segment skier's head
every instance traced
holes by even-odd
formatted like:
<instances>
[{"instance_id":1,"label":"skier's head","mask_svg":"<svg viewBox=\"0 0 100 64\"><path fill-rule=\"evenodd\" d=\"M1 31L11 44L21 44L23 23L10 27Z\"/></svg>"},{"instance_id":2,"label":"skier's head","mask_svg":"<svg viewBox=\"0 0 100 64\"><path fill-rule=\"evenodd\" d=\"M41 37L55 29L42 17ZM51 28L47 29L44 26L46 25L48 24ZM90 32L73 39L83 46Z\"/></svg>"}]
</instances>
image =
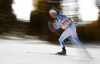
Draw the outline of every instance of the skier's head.
<instances>
[{"instance_id":1,"label":"skier's head","mask_svg":"<svg viewBox=\"0 0 100 64\"><path fill-rule=\"evenodd\" d=\"M54 9L50 9L49 12L50 16L53 18L57 18L57 13Z\"/></svg>"}]
</instances>

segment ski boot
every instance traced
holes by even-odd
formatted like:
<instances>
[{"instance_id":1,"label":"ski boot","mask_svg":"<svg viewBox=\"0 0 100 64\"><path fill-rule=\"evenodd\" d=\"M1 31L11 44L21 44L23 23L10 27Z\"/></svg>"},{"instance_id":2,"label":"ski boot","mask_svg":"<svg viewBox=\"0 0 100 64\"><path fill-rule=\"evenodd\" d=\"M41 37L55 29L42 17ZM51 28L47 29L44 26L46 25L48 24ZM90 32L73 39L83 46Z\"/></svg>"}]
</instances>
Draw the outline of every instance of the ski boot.
<instances>
[{"instance_id":1,"label":"ski boot","mask_svg":"<svg viewBox=\"0 0 100 64\"><path fill-rule=\"evenodd\" d=\"M57 55L66 55L66 51L65 47L63 47L61 52L57 52Z\"/></svg>"}]
</instances>

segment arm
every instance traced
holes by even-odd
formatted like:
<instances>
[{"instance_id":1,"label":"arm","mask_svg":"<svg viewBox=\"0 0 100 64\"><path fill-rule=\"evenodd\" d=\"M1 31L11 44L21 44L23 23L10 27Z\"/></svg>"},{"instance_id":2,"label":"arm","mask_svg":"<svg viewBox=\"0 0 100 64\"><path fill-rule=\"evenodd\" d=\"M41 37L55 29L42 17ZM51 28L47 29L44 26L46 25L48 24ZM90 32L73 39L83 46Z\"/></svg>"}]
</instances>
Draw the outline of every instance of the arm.
<instances>
[{"instance_id":1,"label":"arm","mask_svg":"<svg viewBox=\"0 0 100 64\"><path fill-rule=\"evenodd\" d=\"M64 19L64 21L63 19L61 23L57 22L55 22L55 24L60 26L62 29L67 29L65 28L69 25L70 21L69 19Z\"/></svg>"}]
</instances>

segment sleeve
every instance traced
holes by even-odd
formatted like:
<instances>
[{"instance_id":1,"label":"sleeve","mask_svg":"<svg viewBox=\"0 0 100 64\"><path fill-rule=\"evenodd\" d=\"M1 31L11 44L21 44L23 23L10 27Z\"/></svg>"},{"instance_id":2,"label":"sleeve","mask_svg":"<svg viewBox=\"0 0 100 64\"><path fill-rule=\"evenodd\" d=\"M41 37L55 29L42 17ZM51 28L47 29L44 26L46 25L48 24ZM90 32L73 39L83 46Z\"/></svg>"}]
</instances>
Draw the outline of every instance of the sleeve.
<instances>
[{"instance_id":1,"label":"sleeve","mask_svg":"<svg viewBox=\"0 0 100 64\"><path fill-rule=\"evenodd\" d=\"M68 17L64 14L63 13L59 13L59 16L63 19L67 19Z\"/></svg>"},{"instance_id":2,"label":"sleeve","mask_svg":"<svg viewBox=\"0 0 100 64\"><path fill-rule=\"evenodd\" d=\"M60 28L60 26L55 24L56 23L52 23L53 26L55 30L59 30Z\"/></svg>"},{"instance_id":3,"label":"sleeve","mask_svg":"<svg viewBox=\"0 0 100 64\"><path fill-rule=\"evenodd\" d=\"M69 18L65 15L63 15L62 17L63 19L67 19Z\"/></svg>"}]
</instances>

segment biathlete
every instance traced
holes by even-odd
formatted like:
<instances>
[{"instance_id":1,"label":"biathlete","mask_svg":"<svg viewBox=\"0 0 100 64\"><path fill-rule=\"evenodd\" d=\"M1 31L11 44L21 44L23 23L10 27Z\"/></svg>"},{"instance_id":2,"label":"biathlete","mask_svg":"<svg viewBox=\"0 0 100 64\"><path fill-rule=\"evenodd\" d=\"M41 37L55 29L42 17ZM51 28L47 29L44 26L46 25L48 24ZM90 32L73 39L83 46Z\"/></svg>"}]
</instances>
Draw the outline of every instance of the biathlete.
<instances>
[{"instance_id":1,"label":"biathlete","mask_svg":"<svg viewBox=\"0 0 100 64\"><path fill-rule=\"evenodd\" d=\"M61 13L56 11L57 10L51 9L49 11L50 16L55 19L54 23L52 24L55 29L57 30L61 28L65 30L64 31L61 35L59 39L60 45L61 43L62 51L61 52L57 52L58 55L66 55L66 52L64 40L67 38L68 38L68 40L75 44L76 44L82 48L84 48L83 43L79 40L77 35L76 28L72 22L68 19L68 17Z\"/></svg>"}]
</instances>

